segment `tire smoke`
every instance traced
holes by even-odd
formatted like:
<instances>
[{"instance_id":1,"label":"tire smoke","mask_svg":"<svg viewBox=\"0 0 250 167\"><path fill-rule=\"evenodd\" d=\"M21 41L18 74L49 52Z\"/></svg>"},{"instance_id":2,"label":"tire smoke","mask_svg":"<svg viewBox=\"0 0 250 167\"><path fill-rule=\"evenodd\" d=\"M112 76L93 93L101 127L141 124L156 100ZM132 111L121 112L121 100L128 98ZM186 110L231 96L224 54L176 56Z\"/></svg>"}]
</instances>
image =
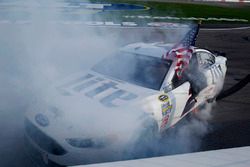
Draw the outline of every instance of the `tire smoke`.
<instances>
[{"instance_id":1,"label":"tire smoke","mask_svg":"<svg viewBox=\"0 0 250 167\"><path fill-rule=\"evenodd\" d=\"M1 141L1 147L5 145L8 138L13 138L14 131L20 140L11 142L8 147L14 147L22 144L24 113L28 110L40 110L52 106L56 106L63 110L62 114L68 119L61 119L66 126L74 121L74 126L79 128L72 128L75 137L83 137L81 129L85 130L84 132L94 138L100 138L106 135L111 140L120 140L104 157L108 159L97 159L100 157L93 157L93 160L86 160L87 163L92 162L98 162L112 160L117 160L155 156L177 153L189 152L197 150L204 134L208 131L207 120L210 116L209 111L212 108L205 106L204 113L199 116L202 119L191 118L162 139L145 129L144 120L140 120L141 112L132 108L125 108L120 111L105 111L101 108L96 107L94 112L90 104L83 106L81 99L73 98L71 99L74 104L63 99L53 99L54 95L50 92L50 87L72 73L87 70L95 64L111 54L123 44L128 43L125 38L118 38L118 35L107 29L102 30L81 25L64 25L53 22L64 17L59 7L61 3L47 0L43 1L44 2L28 0L21 2L16 5L29 14L31 23L23 25L12 24L0 25L0 81L1 85L0 90L0 105L1 125L3 133L0 135ZM128 42L133 41L149 40L149 36L135 36L131 35ZM60 135L65 134L61 126L57 125L59 129L55 130L55 134ZM161 30L160 35L163 39L171 39L172 42L177 37L172 37L169 33L163 38ZM11 162L7 160L3 160L0 164L8 167ZM17 152L13 151L11 154L18 157L24 150L20 150ZM91 16L82 15L80 19L86 20L86 17L91 20ZM15 13L18 8L10 8L10 13ZM184 34L188 30L183 30L178 34ZM26 157L21 156L20 161L24 158ZM154 30L153 35L158 30ZM12 130L6 131L7 128ZM81 115L78 114L82 111Z\"/></svg>"}]
</instances>

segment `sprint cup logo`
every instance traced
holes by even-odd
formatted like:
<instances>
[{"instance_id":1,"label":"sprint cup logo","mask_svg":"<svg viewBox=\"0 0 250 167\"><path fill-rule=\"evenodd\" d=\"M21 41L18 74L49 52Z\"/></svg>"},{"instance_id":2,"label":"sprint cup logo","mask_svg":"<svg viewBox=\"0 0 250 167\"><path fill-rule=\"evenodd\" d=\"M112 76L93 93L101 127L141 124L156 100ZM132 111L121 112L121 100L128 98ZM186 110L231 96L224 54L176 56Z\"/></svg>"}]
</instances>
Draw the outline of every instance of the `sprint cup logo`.
<instances>
[{"instance_id":1,"label":"sprint cup logo","mask_svg":"<svg viewBox=\"0 0 250 167\"><path fill-rule=\"evenodd\" d=\"M169 98L166 94L163 94L159 96L158 99L163 102L167 102Z\"/></svg>"}]
</instances>

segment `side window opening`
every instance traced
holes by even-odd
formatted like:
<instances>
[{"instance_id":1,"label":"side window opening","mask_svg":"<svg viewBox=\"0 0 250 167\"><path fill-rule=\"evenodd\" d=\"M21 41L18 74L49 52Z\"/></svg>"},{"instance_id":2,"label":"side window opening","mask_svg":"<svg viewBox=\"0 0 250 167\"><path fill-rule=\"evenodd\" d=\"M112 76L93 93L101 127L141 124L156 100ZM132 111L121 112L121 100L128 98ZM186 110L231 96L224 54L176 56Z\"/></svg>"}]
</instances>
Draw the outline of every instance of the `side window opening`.
<instances>
[{"instance_id":1,"label":"side window opening","mask_svg":"<svg viewBox=\"0 0 250 167\"><path fill-rule=\"evenodd\" d=\"M212 54L203 51L197 52L193 53L191 60L190 60L188 68L183 72L181 79L178 79L178 78L175 73L172 80L172 85L173 89L177 88L178 87L187 81L189 81L191 86L191 91L194 95L197 94L203 89L207 86L207 81L206 77L202 71L210 66L215 63L215 58Z\"/></svg>"},{"instance_id":2,"label":"side window opening","mask_svg":"<svg viewBox=\"0 0 250 167\"><path fill-rule=\"evenodd\" d=\"M208 64L213 62L211 61L206 61L208 60L210 55L206 54L208 55L203 56L204 55L199 53L201 52L197 52L193 54L191 59L189 63L188 69L184 71L183 76L183 81L179 81L182 82L188 81L190 82L191 90L192 94L196 95L197 94L206 86L207 81L205 76L203 72L202 73L202 68L205 68L210 65ZM204 52L202 53L207 53L205 52ZM206 56L206 58L204 57ZM201 57L202 56L202 59Z\"/></svg>"},{"instance_id":3,"label":"side window opening","mask_svg":"<svg viewBox=\"0 0 250 167\"><path fill-rule=\"evenodd\" d=\"M176 74L176 72L173 77L172 82L173 89L174 89L181 85L187 81L189 81L192 87L192 85L193 79L195 74L192 73L198 70L198 60L195 52L192 56L192 57L189 62L188 69L185 70L182 75L181 79L178 78Z\"/></svg>"},{"instance_id":4,"label":"side window opening","mask_svg":"<svg viewBox=\"0 0 250 167\"><path fill-rule=\"evenodd\" d=\"M172 85L173 89L177 88L178 87L187 81L187 80L186 76L183 76L180 80L177 76L175 72L173 79L172 80Z\"/></svg>"}]
</instances>

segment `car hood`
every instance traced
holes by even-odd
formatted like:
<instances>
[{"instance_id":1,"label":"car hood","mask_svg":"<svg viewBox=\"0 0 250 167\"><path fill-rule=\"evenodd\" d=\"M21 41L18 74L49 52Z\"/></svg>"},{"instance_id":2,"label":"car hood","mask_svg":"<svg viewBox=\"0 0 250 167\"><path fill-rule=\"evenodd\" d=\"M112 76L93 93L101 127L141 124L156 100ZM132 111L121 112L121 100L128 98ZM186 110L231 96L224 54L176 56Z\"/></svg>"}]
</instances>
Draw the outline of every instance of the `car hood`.
<instances>
[{"instance_id":1,"label":"car hood","mask_svg":"<svg viewBox=\"0 0 250 167\"><path fill-rule=\"evenodd\" d=\"M73 75L58 83L54 88L49 90L45 99L38 102L26 115L29 120L47 134L59 140L63 140L67 138L83 138L87 136L95 137L110 136L121 133L126 134L126 138L130 136L128 132L140 126L141 121L138 121L143 112L142 102L146 97L151 96L157 93L157 91L130 84L128 83L110 78L92 71L88 71L74 75ZM43 122L47 119L47 123Z\"/></svg>"}]
</instances>

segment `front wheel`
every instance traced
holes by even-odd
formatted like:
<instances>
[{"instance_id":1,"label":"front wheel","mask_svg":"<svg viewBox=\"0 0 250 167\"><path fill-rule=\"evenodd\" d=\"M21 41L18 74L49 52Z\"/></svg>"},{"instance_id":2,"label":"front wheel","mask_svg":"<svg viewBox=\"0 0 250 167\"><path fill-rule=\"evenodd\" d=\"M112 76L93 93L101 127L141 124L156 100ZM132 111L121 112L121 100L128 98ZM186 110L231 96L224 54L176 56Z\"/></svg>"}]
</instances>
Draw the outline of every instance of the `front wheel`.
<instances>
[{"instance_id":1,"label":"front wheel","mask_svg":"<svg viewBox=\"0 0 250 167\"><path fill-rule=\"evenodd\" d=\"M160 135L159 134L159 130L157 122L152 118L144 118L141 129L138 130L135 138L136 138L132 145L130 145L130 150L128 150L129 154L129 159L142 158L155 156L153 154L157 143L159 140Z\"/></svg>"}]
</instances>

